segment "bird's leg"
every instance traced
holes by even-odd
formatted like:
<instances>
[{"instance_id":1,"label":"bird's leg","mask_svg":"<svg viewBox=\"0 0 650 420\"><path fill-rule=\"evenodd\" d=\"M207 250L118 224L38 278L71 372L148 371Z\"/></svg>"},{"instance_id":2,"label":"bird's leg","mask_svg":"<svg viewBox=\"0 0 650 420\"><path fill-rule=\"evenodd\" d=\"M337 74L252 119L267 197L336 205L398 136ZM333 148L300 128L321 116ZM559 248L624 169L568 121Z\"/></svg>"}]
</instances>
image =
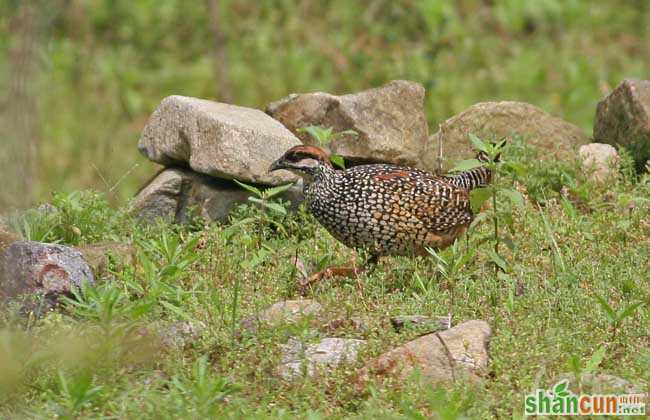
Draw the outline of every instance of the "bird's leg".
<instances>
[{"instance_id":1,"label":"bird's leg","mask_svg":"<svg viewBox=\"0 0 650 420\"><path fill-rule=\"evenodd\" d=\"M300 288L303 289L325 279L336 277L352 278L358 276L364 272L374 270L380 256L374 254L360 267L354 264L350 267L329 267L312 275L300 284Z\"/></svg>"}]
</instances>

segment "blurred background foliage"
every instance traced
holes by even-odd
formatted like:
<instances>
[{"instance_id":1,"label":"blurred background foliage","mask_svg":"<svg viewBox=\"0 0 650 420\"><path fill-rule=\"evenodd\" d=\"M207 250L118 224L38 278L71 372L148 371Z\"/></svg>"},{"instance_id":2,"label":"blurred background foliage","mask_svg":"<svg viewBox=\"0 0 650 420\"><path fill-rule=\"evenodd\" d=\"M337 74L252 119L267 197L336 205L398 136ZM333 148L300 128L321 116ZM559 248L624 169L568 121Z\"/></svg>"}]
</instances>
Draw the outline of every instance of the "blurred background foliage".
<instances>
[{"instance_id":1,"label":"blurred background foliage","mask_svg":"<svg viewBox=\"0 0 650 420\"><path fill-rule=\"evenodd\" d=\"M426 111L432 133L440 122L474 103L487 100L522 100L575 123L590 134L597 101L625 77L650 78L650 3L646 0L457 0L387 0L361 1L333 0L0 0L0 210L50 199L52 192L92 188L105 192L115 204L124 204L156 169L138 154L136 146L142 126L163 97L173 94L195 96L259 108L290 93L321 90L339 94L375 87L395 78L421 82L427 90Z\"/></svg>"}]
</instances>

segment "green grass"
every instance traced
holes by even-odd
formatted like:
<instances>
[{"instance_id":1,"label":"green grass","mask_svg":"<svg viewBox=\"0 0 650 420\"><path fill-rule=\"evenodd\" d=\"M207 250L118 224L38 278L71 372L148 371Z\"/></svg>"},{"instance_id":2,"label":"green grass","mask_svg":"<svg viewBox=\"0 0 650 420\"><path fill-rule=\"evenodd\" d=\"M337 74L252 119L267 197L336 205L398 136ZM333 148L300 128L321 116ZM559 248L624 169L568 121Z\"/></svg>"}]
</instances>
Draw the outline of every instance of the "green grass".
<instances>
[{"instance_id":1,"label":"green grass","mask_svg":"<svg viewBox=\"0 0 650 420\"><path fill-rule=\"evenodd\" d=\"M385 258L376 270L355 280L320 284L308 294L322 304L330 318L362 318L367 328L356 328L350 323L330 333L310 319L291 326L263 327L256 333L237 334L239 321L279 300L298 297L291 257L297 253L310 267L350 261L351 251L337 242L304 211L284 216L265 207L241 206L230 224L144 227L120 211L111 210L101 196L91 193L59 198L58 205L66 214L52 223L28 214L22 226L48 240L76 244L113 240L133 243L139 251L135 264L108 272L96 288L83 291L62 310L41 319L21 320L3 311L0 332L0 418L187 418L214 417L295 418L421 418L435 415L441 418L508 418L522 416L523 395L537 387L551 387L558 375L597 360L602 347L605 355L593 370L621 376L649 389L650 338L650 203L650 174L639 177L629 172L604 187L588 182L574 163L548 162L543 171L532 152L517 147L517 141L506 155L506 162L518 162L523 169L518 176L503 166L499 188L511 188L516 179L520 190L529 189L528 200L521 208L499 198L501 230L512 238L512 246L500 245L507 271L494 273L492 247L493 225L485 219L454 247L438 254L445 262L475 252L467 262L441 274L436 258ZM451 311L455 323L483 318L493 327L489 371L478 384L457 383L434 387L415 379L386 388L371 386L356 394L349 377L368 359L416 337L419 331L393 332L387 318L402 314L445 315ZM369 341L356 365L342 367L321 378L285 383L272 373L281 347L292 335L310 340L332 335ZM170 321L202 321L207 327L201 338L178 350L159 351L154 337L135 333L144 325ZM638 302L642 304L615 326L599 296L615 311ZM505 217L512 215L512 232Z\"/></svg>"}]
</instances>

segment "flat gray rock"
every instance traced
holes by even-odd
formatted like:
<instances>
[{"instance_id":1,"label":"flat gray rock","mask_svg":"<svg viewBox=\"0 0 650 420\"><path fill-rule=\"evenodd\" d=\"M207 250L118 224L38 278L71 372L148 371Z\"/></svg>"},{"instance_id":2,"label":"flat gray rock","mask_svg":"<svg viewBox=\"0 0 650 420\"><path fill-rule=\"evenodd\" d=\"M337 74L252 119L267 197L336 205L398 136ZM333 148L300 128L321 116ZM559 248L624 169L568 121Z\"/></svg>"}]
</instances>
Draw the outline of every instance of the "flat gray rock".
<instances>
[{"instance_id":1,"label":"flat gray rock","mask_svg":"<svg viewBox=\"0 0 650 420\"><path fill-rule=\"evenodd\" d=\"M266 324L270 326L275 326L282 323L294 323L306 317L316 316L322 313L323 309L322 305L315 300L307 299L299 299L295 300L289 300L278 302L264 309L256 316L254 315L245 319L241 323L241 328L252 332L256 330L259 324Z\"/></svg>"},{"instance_id":2,"label":"flat gray rock","mask_svg":"<svg viewBox=\"0 0 650 420\"><path fill-rule=\"evenodd\" d=\"M310 377L325 373L328 369L333 369L343 364L355 362L358 356L358 351L367 343L363 340L340 338L324 338L320 342L313 344L306 344L299 340L295 339L290 339L288 343L282 347L282 356L280 365L278 367L278 373L284 380L293 380L305 376Z\"/></svg>"},{"instance_id":3,"label":"flat gray rock","mask_svg":"<svg viewBox=\"0 0 650 420\"><path fill-rule=\"evenodd\" d=\"M228 220L229 213L239 204L245 203L252 194L230 181L222 180L199 174L186 169L174 168L168 168L159 173L138 193L131 203L129 210L144 222L153 222L158 219L171 223L186 223L190 218L192 209L198 212L198 215L207 220L224 222ZM303 201L302 188L299 184L291 188L280 195L282 199L290 201L294 209Z\"/></svg>"},{"instance_id":4,"label":"flat gray rock","mask_svg":"<svg viewBox=\"0 0 650 420\"><path fill-rule=\"evenodd\" d=\"M551 158L567 160L574 160L579 146L589 142L587 135L577 126L549 114L537 107L523 102L504 101L478 103L442 123L438 132L432 135L424 154L425 168L433 172L437 167L438 147L439 139L442 139L443 154L448 164L458 160L472 158L477 154L468 137L470 133L486 140L517 135L523 136L527 143L543 150L543 158Z\"/></svg>"},{"instance_id":5,"label":"flat gray rock","mask_svg":"<svg viewBox=\"0 0 650 420\"><path fill-rule=\"evenodd\" d=\"M419 83L397 80L380 87L352 94L337 96L322 92L301 94L293 94L268 106L267 113L282 123L306 144L314 144L314 140L306 133L299 133L298 129L312 125L333 128L335 133L353 129L359 136L342 135L327 146L331 152L337 154L354 163L385 162L418 167L422 165L422 153L427 142L428 128L423 108L425 90Z\"/></svg>"},{"instance_id":6,"label":"flat gray rock","mask_svg":"<svg viewBox=\"0 0 650 420\"><path fill-rule=\"evenodd\" d=\"M300 144L299 140L281 124L259 110L183 96L170 96L165 98L151 116L142 133L138 147L141 153L149 159L166 166L188 166L195 172L220 178L270 185L278 185L297 179L294 175L286 171L268 172L269 166L287 150L293 146Z\"/></svg>"},{"instance_id":7,"label":"flat gray rock","mask_svg":"<svg viewBox=\"0 0 650 420\"><path fill-rule=\"evenodd\" d=\"M596 142L623 146L631 152L637 163L638 168L642 168L646 161L650 159L650 80L638 80L626 79L608 95L598 103L594 124L593 137Z\"/></svg>"},{"instance_id":8,"label":"flat gray rock","mask_svg":"<svg viewBox=\"0 0 650 420\"><path fill-rule=\"evenodd\" d=\"M25 302L26 308L39 313L55 305L61 295L68 295L76 288L80 288L83 282L94 283L95 277L90 267L80 252L67 246L27 241L17 241L10 245L0 256L0 301L7 301L17 299Z\"/></svg>"}]
</instances>

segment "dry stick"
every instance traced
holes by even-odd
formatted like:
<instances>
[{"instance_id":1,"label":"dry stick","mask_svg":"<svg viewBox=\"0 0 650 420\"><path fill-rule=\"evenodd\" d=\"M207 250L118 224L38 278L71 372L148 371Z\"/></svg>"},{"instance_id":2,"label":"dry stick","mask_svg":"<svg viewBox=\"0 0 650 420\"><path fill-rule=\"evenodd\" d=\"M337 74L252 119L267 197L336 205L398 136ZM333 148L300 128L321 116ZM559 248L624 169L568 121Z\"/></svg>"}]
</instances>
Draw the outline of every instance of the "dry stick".
<instances>
[{"instance_id":1,"label":"dry stick","mask_svg":"<svg viewBox=\"0 0 650 420\"><path fill-rule=\"evenodd\" d=\"M443 151L442 138L444 134L444 125L439 123L438 149L438 173L442 175L443 172L442 169Z\"/></svg>"}]
</instances>

